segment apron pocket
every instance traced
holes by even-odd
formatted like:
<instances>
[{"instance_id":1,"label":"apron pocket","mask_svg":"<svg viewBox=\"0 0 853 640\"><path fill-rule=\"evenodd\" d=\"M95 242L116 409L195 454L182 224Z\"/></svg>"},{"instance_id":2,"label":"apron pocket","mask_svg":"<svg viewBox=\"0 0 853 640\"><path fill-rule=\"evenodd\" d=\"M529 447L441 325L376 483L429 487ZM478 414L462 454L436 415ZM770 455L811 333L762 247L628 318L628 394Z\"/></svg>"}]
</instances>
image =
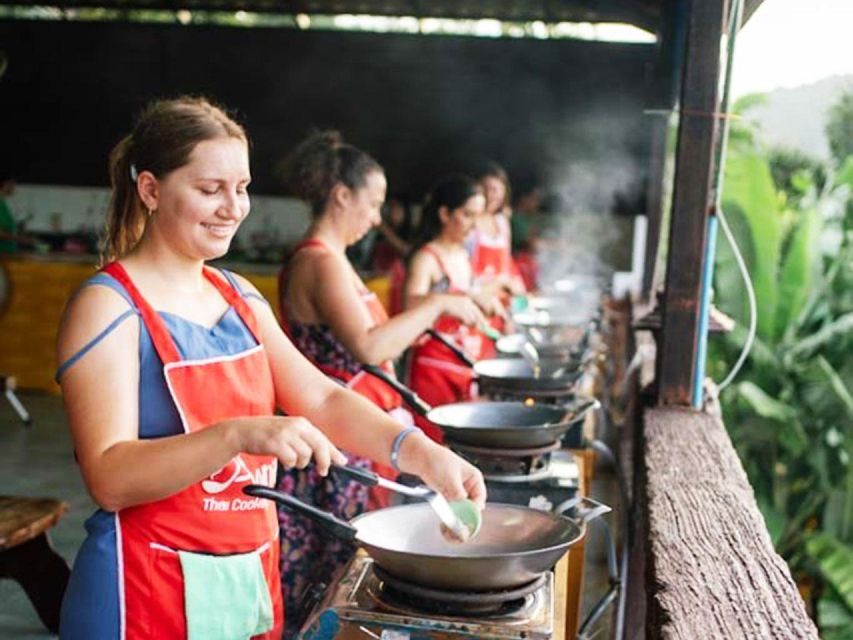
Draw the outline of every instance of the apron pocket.
<instances>
[{"instance_id":1,"label":"apron pocket","mask_svg":"<svg viewBox=\"0 0 853 640\"><path fill-rule=\"evenodd\" d=\"M152 542L151 550L158 560L155 564L155 583L173 583L180 580L184 606L184 610L176 613L184 619L187 640L244 640L271 630L274 624L273 604L262 566L261 553L268 545L252 552L224 556L174 550ZM174 637L165 629L160 629L164 634L155 633L153 637Z\"/></svg>"},{"instance_id":2,"label":"apron pocket","mask_svg":"<svg viewBox=\"0 0 853 640\"><path fill-rule=\"evenodd\" d=\"M269 631L273 626L273 607L261 562L260 553L256 552L226 556L219 556L179 551L179 556L184 579L185 610L188 640L232 640L245 639Z\"/></svg>"}]
</instances>

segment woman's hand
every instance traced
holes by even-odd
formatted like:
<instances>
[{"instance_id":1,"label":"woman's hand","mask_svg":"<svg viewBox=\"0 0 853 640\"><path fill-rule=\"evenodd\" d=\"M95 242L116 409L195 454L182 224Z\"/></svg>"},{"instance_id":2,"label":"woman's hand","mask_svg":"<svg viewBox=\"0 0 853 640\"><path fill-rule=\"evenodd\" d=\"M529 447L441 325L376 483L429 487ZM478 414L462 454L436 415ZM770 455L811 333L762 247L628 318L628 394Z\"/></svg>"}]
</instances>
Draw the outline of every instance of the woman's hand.
<instances>
[{"instance_id":1,"label":"woman's hand","mask_svg":"<svg viewBox=\"0 0 853 640\"><path fill-rule=\"evenodd\" d=\"M422 433L414 433L403 441L398 460L401 470L419 476L428 487L442 494L449 500L470 499L480 508L484 507L486 500L486 488L482 473L475 467L448 449L434 442Z\"/></svg>"},{"instance_id":2,"label":"woman's hand","mask_svg":"<svg viewBox=\"0 0 853 640\"><path fill-rule=\"evenodd\" d=\"M507 318L506 310L499 297L494 291L486 290L471 294L472 299L483 312L485 316Z\"/></svg>"},{"instance_id":3,"label":"woman's hand","mask_svg":"<svg viewBox=\"0 0 853 640\"><path fill-rule=\"evenodd\" d=\"M467 325L472 326L481 326L487 322L481 310L473 300L468 295L444 294L439 294L443 312L453 316L457 318Z\"/></svg>"},{"instance_id":4,"label":"woman's hand","mask_svg":"<svg viewBox=\"0 0 853 640\"><path fill-rule=\"evenodd\" d=\"M276 456L285 467L305 468L313 460L318 472L322 477L327 475L330 464L346 465L347 461L345 456L330 442L328 438L307 419L300 417L260 416L233 419L225 422L226 436L238 451L250 454Z\"/></svg>"}]
</instances>

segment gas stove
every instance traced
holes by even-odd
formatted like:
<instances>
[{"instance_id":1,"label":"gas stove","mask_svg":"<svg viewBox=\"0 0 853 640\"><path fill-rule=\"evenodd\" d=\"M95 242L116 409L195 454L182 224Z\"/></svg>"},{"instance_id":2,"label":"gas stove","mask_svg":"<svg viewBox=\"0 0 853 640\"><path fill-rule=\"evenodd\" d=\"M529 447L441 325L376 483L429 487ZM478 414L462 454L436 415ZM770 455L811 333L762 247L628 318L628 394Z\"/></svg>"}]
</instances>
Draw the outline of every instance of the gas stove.
<instances>
[{"instance_id":1,"label":"gas stove","mask_svg":"<svg viewBox=\"0 0 853 640\"><path fill-rule=\"evenodd\" d=\"M309 616L299 637L305 640L371 638L385 640L458 640L462 638L483 638L495 640L543 640L554 635L554 576L550 571L534 583L508 593L467 594L447 593L455 603L452 613L442 613L442 604L429 597L429 593L417 593L413 599L407 590L401 591L390 576L384 576L369 557L358 553L344 570L340 577ZM504 598L491 608L488 602L496 596ZM466 601L472 604L470 611L465 610Z\"/></svg>"},{"instance_id":2,"label":"gas stove","mask_svg":"<svg viewBox=\"0 0 853 640\"><path fill-rule=\"evenodd\" d=\"M548 511L554 510L558 505L576 496L580 482L578 465L571 453L565 450L556 450L549 453L545 466L528 476L505 476L484 472L487 488L489 501L522 505Z\"/></svg>"}]
</instances>

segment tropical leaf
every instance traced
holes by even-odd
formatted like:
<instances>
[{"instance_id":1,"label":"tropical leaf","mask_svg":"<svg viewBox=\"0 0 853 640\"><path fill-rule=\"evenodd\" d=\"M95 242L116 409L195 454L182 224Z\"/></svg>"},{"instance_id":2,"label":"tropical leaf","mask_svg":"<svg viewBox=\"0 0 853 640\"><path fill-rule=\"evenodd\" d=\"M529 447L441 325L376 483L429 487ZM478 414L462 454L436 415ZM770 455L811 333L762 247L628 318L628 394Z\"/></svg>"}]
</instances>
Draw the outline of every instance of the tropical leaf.
<instances>
[{"instance_id":1,"label":"tropical leaf","mask_svg":"<svg viewBox=\"0 0 853 640\"><path fill-rule=\"evenodd\" d=\"M834 341L853 336L853 312L841 316L812 335L802 339L792 346L786 354L786 360L807 358L819 349Z\"/></svg>"},{"instance_id":2,"label":"tropical leaf","mask_svg":"<svg viewBox=\"0 0 853 640\"><path fill-rule=\"evenodd\" d=\"M776 322L774 335L777 340L781 339L787 332L796 329L794 321L799 315L809 297L810 290L821 266L818 243L821 227L821 219L816 211L810 210L805 212L793 233L789 246L784 258L780 276L778 305L776 311Z\"/></svg>"},{"instance_id":3,"label":"tropical leaf","mask_svg":"<svg viewBox=\"0 0 853 640\"><path fill-rule=\"evenodd\" d=\"M748 223L748 237L736 237L742 249L746 244L752 248L744 254L752 278L759 310L758 325L759 336L767 340L773 340L776 308L778 299L778 272L782 238L783 224L778 208L776 193L767 160L756 152L731 154L726 163L723 208L725 212L736 209L740 211Z\"/></svg>"},{"instance_id":4,"label":"tropical leaf","mask_svg":"<svg viewBox=\"0 0 853 640\"><path fill-rule=\"evenodd\" d=\"M806 543L806 551L816 564L824 578L830 583L849 610L853 610L853 547L846 545L830 534L820 532L808 536Z\"/></svg>"}]
</instances>

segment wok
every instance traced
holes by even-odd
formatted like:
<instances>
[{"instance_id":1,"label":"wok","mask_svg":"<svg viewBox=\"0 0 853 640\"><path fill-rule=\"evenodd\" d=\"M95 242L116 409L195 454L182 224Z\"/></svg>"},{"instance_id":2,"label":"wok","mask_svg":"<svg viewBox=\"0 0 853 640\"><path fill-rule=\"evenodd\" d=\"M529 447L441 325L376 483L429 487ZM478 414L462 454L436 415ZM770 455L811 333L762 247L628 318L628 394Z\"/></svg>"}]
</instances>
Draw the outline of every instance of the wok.
<instances>
[{"instance_id":1,"label":"wok","mask_svg":"<svg viewBox=\"0 0 853 640\"><path fill-rule=\"evenodd\" d=\"M534 370L534 367L523 358L515 358L507 357L481 360L477 362L472 361L467 355L452 342L437 332L429 329L428 333L441 342L463 363L472 368L481 390L485 387L495 387L524 390L543 391L559 391L569 389L583 374L585 365L590 361L586 358L577 363L556 363L554 367L543 368L541 372Z\"/></svg>"},{"instance_id":2,"label":"wok","mask_svg":"<svg viewBox=\"0 0 853 640\"><path fill-rule=\"evenodd\" d=\"M514 505L487 503L483 512L482 526L478 535L465 543L450 542L442 536L436 517L428 505L421 503L383 508L360 515L349 523L281 492L260 485L249 485L243 489L249 495L271 499L287 508L307 516L325 525L334 535L361 546L381 569L399 579L431 588L460 591L484 591L515 588L530 582L552 568L568 549L584 537L587 522L611 509L597 503L595 508L582 514L579 522L557 514Z\"/></svg>"},{"instance_id":3,"label":"wok","mask_svg":"<svg viewBox=\"0 0 853 640\"><path fill-rule=\"evenodd\" d=\"M588 396L578 396L568 405L528 405L522 402L465 402L442 405L434 408L423 401L417 394L381 369L372 365L363 365L363 370L377 377L396 390L411 408L442 429L448 441L474 446L500 448L533 448L548 445L558 440L573 427L579 428L588 412L598 407L598 401Z\"/></svg>"}]
</instances>

